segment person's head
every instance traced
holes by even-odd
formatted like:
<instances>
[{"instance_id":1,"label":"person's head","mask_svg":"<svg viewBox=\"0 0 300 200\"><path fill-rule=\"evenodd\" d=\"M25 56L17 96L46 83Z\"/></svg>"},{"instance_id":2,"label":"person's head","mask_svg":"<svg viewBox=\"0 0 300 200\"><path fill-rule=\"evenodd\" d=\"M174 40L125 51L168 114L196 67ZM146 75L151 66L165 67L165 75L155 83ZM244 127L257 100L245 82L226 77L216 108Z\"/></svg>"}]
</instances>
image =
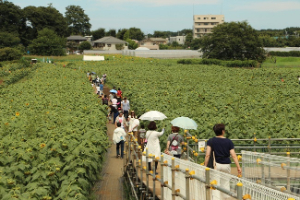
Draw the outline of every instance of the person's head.
<instances>
[{"instance_id":1,"label":"person's head","mask_svg":"<svg viewBox=\"0 0 300 200\"><path fill-rule=\"evenodd\" d=\"M124 97L125 102L127 99L127 97Z\"/></svg>"},{"instance_id":2,"label":"person's head","mask_svg":"<svg viewBox=\"0 0 300 200\"><path fill-rule=\"evenodd\" d=\"M119 87L118 90L121 90Z\"/></svg>"},{"instance_id":3,"label":"person's head","mask_svg":"<svg viewBox=\"0 0 300 200\"><path fill-rule=\"evenodd\" d=\"M119 116L122 117L123 115L123 114L122 110L119 110Z\"/></svg>"},{"instance_id":4,"label":"person's head","mask_svg":"<svg viewBox=\"0 0 300 200\"><path fill-rule=\"evenodd\" d=\"M220 136L225 134L225 125L223 124L215 124L214 128L213 126L214 133L215 131L216 136Z\"/></svg>"},{"instance_id":5,"label":"person's head","mask_svg":"<svg viewBox=\"0 0 300 200\"><path fill-rule=\"evenodd\" d=\"M121 123L119 122L117 122L117 127L121 127Z\"/></svg>"},{"instance_id":6,"label":"person's head","mask_svg":"<svg viewBox=\"0 0 300 200\"><path fill-rule=\"evenodd\" d=\"M107 95L104 95L104 98L107 98Z\"/></svg>"},{"instance_id":7,"label":"person's head","mask_svg":"<svg viewBox=\"0 0 300 200\"><path fill-rule=\"evenodd\" d=\"M154 121L151 121L148 126L148 129L151 130L156 130L157 129L156 124Z\"/></svg>"},{"instance_id":8,"label":"person's head","mask_svg":"<svg viewBox=\"0 0 300 200\"><path fill-rule=\"evenodd\" d=\"M144 129L145 128L144 124L141 124L141 129Z\"/></svg>"},{"instance_id":9,"label":"person's head","mask_svg":"<svg viewBox=\"0 0 300 200\"><path fill-rule=\"evenodd\" d=\"M133 111L132 110L130 114L131 118L135 118L135 112Z\"/></svg>"},{"instance_id":10,"label":"person's head","mask_svg":"<svg viewBox=\"0 0 300 200\"><path fill-rule=\"evenodd\" d=\"M172 133L178 133L180 129L180 128L176 126L173 126L171 127Z\"/></svg>"}]
</instances>

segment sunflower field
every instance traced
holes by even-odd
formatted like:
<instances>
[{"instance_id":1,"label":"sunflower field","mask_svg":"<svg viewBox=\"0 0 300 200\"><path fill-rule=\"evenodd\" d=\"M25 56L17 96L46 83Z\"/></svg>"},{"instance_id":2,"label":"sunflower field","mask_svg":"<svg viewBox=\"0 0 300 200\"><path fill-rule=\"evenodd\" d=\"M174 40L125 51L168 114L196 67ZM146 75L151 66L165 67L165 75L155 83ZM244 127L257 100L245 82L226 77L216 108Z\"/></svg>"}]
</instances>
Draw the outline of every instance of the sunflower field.
<instances>
[{"instance_id":1,"label":"sunflower field","mask_svg":"<svg viewBox=\"0 0 300 200\"><path fill-rule=\"evenodd\" d=\"M61 65L45 64L39 64L24 68L12 65L3 67L3 74L10 68L9 73L2 75L4 86L0 88L0 132L1 136L0 143L0 200L13 199L35 200L60 199L89 199L90 188L98 177L106 150L110 144L106 132L106 107L101 106L97 97L92 93L92 89L83 71L65 68ZM20 73L24 75L18 77L14 83L7 84L8 80ZM26 76L26 79L20 79Z\"/></svg>"},{"instance_id":2,"label":"sunflower field","mask_svg":"<svg viewBox=\"0 0 300 200\"><path fill-rule=\"evenodd\" d=\"M100 74L106 73L108 77L108 82L111 86L120 87L131 102L131 107L139 114L152 110L158 110L166 114L169 119L159 122L160 128L166 127L167 133L161 137L161 143L165 144L171 126L170 121L177 117L184 116L194 119L198 125L198 130L190 132L202 140L214 136L212 129L215 123L224 123L226 127L226 133L228 137L234 139L273 138L300 138L300 86L296 77L300 74L300 69L296 67L282 68L256 68L252 69L234 68L212 65L189 65L177 64L176 60L161 60L148 58L127 57L116 55L103 62L78 62L75 67L80 67L86 71L94 71ZM280 144L287 144L290 142L283 142Z\"/></svg>"}]
</instances>

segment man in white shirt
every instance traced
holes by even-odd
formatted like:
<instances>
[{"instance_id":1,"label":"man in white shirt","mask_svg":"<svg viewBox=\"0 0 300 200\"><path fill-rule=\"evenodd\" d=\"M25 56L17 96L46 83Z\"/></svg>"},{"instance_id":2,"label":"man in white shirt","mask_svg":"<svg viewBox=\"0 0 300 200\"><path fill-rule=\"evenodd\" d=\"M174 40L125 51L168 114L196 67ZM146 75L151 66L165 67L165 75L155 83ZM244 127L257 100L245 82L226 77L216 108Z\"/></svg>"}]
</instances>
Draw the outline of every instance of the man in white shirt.
<instances>
[{"instance_id":1,"label":"man in white shirt","mask_svg":"<svg viewBox=\"0 0 300 200\"><path fill-rule=\"evenodd\" d=\"M118 122L121 123L121 129L122 127L125 131L126 123L126 121L121 110L119 110L119 115L117 118L116 116L115 125L117 129L117 124Z\"/></svg>"},{"instance_id":2,"label":"man in white shirt","mask_svg":"<svg viewBox=\"0 0 300 200\"><path fill-rule=\"evenodd\" d=\"M121 107L124 113L125 120L126 119L128 118L128 114L130 109L130 104L128 99L127 101L127 97L124 97L124 99L121 103Z\"/></svg>"}]
</instances>

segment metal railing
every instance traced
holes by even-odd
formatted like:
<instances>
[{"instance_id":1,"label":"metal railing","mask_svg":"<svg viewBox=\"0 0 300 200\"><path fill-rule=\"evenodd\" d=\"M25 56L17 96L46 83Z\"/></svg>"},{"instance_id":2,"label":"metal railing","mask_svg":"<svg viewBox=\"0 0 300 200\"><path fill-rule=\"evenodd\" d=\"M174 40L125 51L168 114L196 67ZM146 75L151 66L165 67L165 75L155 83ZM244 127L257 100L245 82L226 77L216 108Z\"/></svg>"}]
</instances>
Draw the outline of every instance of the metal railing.
<instances>
[{"instance_id":1,"label":"metal railing","mask_svg":"<svg viewBox=\"0 0 300 200\"><path fill-rule=\"evenodd\" d=\"M210 200L215 190L232 198L240 200L249 198L251 195L242 191L248 191L255 195L263 197L262 199L285 200L291 197L296 200L300 200L300 198L294 197L288 194L283 193L246 180L241 178L205 167L192 162L186 161L163 154L159 158L147 153L148 149L142 150L138 143L136 138L129 132L129 138L125 146L124 173L132 184L132 192L137 199L170 199L175 200L176 197L186 200L195 199L190 196L195 195L192 189L195 184L201 185L204 191L200 191L200 195L205 195L201 199ZM155 170L155 162L159 162L160 166L160 177ZM150 162L153 167L153 171L150 171L148 167L148 162ZM229 181L230 184L222 184L222 180ZM157 194L157 185L159 186L160 194ZM142 160L143 156L145 158L146 164ZM152 184L150 187L150 181L152 178ZM258 189L263 186L263 190ZM146 179L144 183L144 174Z\"/></svg>"}]
</instances>

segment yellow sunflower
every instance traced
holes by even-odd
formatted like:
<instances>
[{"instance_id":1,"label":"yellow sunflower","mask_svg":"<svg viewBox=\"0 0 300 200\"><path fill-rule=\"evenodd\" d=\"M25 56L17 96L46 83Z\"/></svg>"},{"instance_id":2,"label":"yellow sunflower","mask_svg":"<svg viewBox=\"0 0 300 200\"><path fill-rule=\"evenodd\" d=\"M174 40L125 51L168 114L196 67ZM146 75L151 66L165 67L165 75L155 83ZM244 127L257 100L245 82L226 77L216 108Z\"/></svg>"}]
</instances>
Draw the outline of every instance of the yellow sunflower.
<instances>
[{"instance_id":1,"label":"yellow sunflower","mask_svg":"<svg viewBox=\"0 0 300 200\"><path fill-rule=\"evenodd\" d=\"M19 116L21 114L18 112L16 112L16 116Z\"/></svg>"},{"instance_id":2,"label":"yellow sunflower","mask_svg":"<svg viewBox=\"0 0 300 200\"><path fill-rule=\"evenodd\" d=\"M40 148L44 148L46 145L47 144L44 143L40 144Z\"/></svg>"}]
</instances>

